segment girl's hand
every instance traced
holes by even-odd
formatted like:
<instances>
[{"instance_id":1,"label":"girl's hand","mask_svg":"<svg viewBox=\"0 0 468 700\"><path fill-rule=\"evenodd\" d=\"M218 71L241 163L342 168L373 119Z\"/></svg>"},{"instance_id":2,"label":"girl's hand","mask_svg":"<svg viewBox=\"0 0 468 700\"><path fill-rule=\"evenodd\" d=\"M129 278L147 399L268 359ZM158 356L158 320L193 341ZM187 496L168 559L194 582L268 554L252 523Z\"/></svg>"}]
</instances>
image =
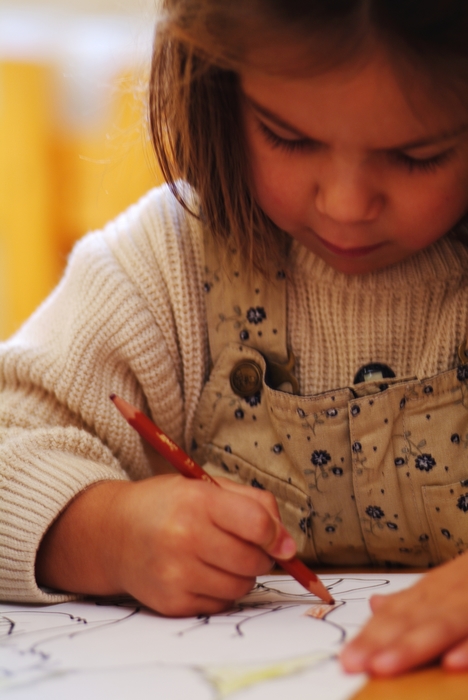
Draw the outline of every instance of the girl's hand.
<instances>
[{"instance_id":1,"label":"girl's hand","mask_svg":"<svg viewBox=\"0 0 468 700\"><path fill-rule=\"evenodd\" d=\"M123 589L159 612L173 616L213 613L226 608L233 600L246 594L254 584L256 576L267 573L272 567L272 556L290 558L295 552L295 544L280 522L276 501L270 493L253 488L235 485L224 479L221 488L209 483L169 475L134 483L120 506L121 530L121 548L116 576Z\"/></svg>"},{"instance_id":2,"label":"girl's hand","mask_svg":"<svg viewBox=\"0 0 468 700\"><path fill-rule=\"evenodd\" d=\"M341 663L347 672L366 672L372 675L383 676L395 675L441 658L443 667L449 670L468 670L468 552L457 558L431 571L409 589L389 596L373 596L370 601L373 617L357 637L346 646L341 655Z\"/></svg>"},{"instance_id":3,"label":"girl's hand","mask_svg":"<svg viewBox=\"0 0 468 700\"><path fill-rule=\"evenodd\" d=\"M164 475L137 482L102 482L77 497L51 528L40 548L37 567L38 580L44 585L74 592L100 594L128 593L150 607L166 615L179 616L220 612L251 589L257 576L269 572L273 563L272 557L289 560L295 553L296 545L281 523L275 498L268 492L222 480L223 489L207 482L189 479L176 475Z\"/></svg>"}]
</instances>

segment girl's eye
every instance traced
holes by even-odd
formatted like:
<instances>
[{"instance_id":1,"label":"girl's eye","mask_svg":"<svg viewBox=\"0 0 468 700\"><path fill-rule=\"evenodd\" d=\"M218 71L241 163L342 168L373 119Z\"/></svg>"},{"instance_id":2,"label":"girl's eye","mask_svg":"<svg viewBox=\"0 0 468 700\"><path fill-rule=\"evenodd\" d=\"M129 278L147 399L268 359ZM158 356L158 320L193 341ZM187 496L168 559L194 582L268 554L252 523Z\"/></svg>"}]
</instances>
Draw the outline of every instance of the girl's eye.
<instances>
[{"instance_id":1,"label":"girl's eye","mask_svg":"<svg viewBox=\"0 0 468 700\"><path fill-rule=\"evenodd\" d=\"M446 163L451 157L453 153L453 149L448 150L429 158L419 159L415 158L408 155L403 152L396 151L390 153L392 160L398 164L404 166L410 173L415 171L424 172L433 172Z\"/></svg>"},{"instance_id":2,"label":"girl's eye","mask_svg":"<svg viewBox=\"0 0 468 700\"><path fill-rule=\"evenodd\" d=\"M279 136L268 128L262 121L258 120L258 125L259 129L265 138L274 148L278 148L288 152L296 152L308 150L314 150L317 146L316 142L310 139L305 138L291 139L286 139Z\"/></svg>"}]
</instances>

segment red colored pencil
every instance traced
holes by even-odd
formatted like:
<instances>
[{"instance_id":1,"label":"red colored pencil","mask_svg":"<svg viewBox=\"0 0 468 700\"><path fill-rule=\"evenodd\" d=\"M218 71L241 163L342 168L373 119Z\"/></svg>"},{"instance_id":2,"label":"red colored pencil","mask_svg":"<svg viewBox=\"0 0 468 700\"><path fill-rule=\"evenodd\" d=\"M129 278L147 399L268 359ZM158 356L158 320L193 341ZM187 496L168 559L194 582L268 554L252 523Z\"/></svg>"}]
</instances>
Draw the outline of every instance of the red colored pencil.
<instances>
[{"instance_id":1,"label":"red colored pencil","mask_svg":"<svg viewBox=\"0 0 468 700\"><path fill-rule=\"evenodd\" d=\"M195 462L144 414L126 401L114 394L109 396L121 414L132 427L175 468L184 476L207 481L219 486L217 482ZM330 605L334 604L334 599L315 573L310 570L305 564L296 557L287 561L279 560L279 565L299 582L304 588Z\"/></svg>"}]
</instances>

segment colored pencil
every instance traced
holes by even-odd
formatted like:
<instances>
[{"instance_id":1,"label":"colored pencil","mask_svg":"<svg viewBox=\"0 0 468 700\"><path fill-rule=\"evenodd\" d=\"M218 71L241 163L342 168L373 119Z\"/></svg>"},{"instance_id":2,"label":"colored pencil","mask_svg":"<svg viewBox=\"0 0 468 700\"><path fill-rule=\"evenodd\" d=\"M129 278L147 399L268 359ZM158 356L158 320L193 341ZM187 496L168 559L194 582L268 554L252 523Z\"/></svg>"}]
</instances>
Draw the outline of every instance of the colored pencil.
<instances>
[{"instance_id":1,"label":"colored pencil","mask_svg":"<svg viewBox=\"0 0 468 700\"><path fill-rule=\"evenodd\" d=\"M155 449L176 469L185 477L204 480L219 486L221 486L177 445L144 414L119 396L111 393L110 398L127 422ZM310 570L305 564L296 557L286 561L278 559L278 564L301 584L304 588L330 605L334 604L334 599L315 573Z\"/></svg>"}]
</instances>

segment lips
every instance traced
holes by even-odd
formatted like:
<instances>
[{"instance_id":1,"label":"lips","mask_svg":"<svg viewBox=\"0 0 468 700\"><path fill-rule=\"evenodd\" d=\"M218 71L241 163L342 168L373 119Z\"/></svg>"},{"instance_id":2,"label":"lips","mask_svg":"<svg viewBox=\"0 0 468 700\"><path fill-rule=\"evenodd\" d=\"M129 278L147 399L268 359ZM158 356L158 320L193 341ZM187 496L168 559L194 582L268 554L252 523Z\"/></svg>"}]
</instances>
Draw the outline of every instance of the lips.
<instances>
[{"instance_id":1,"label":"lips","mask_svg":"<svg viewBox=\"0 0 468 700\"><path fill-rule=\"evenodd\" d=\"M322 245L325 248L334 255L345 258L354 258L363 257L372 253L381 248L385 243L379 243L371 246L344 248L335 245L323 239L319 236L315 234Z\"/></svg>"}]
</instances>

